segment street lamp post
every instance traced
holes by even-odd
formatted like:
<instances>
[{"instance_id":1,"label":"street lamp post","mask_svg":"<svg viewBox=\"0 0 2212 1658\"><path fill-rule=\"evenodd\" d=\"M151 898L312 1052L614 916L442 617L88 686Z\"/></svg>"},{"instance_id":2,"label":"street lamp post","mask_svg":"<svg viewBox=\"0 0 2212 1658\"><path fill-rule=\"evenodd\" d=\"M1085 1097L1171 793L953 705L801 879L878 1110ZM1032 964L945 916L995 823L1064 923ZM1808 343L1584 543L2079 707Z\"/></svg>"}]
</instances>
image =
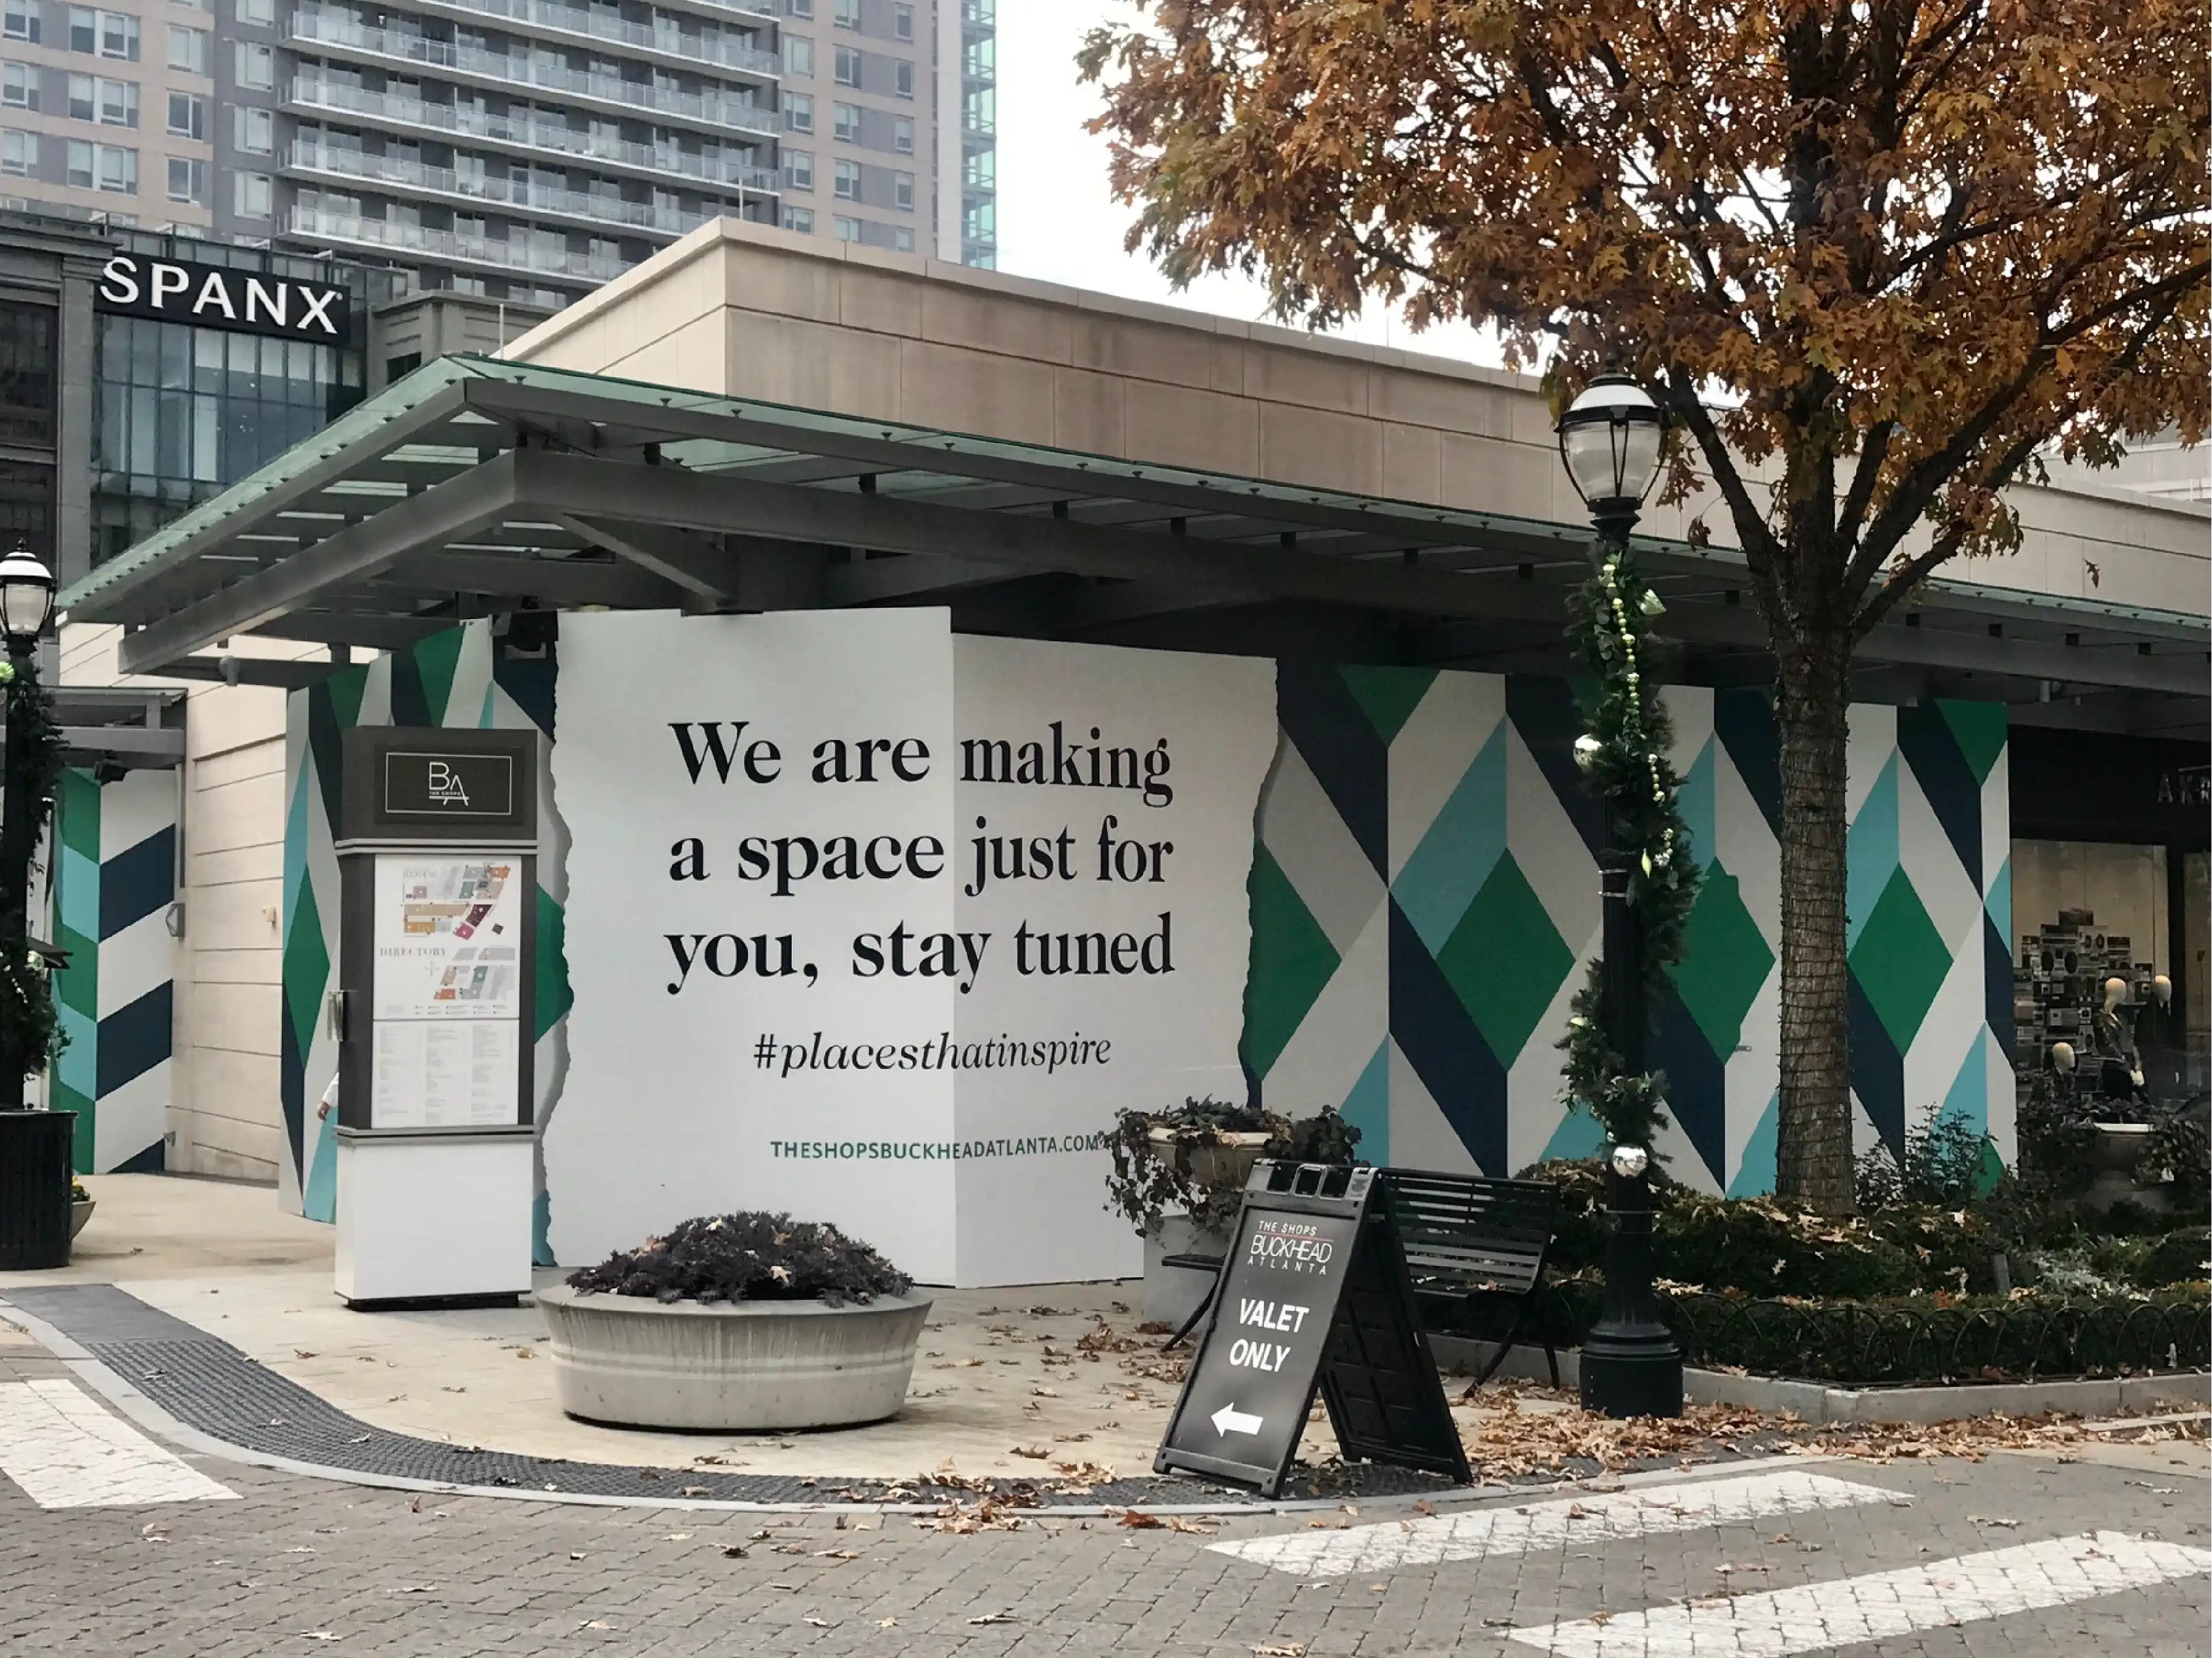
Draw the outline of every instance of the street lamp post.
<instances>
[{"instance_id":1,"label":"street lamp post","mask_svg":"<svg viewBox=\"0 0 2212 1658\"><path fill-rule=\"evenodd\" d=\"M74 1112L23 1110L26 1076L46 1061L52 1015L43 961L33 966L28 942L29 869L44 813L37 779L48 771L35 751L47 738L32 654L52 611L56 582L47 568L21 545L0 560L0 630L7 645L0 677L6 710L5 752L0 758L0 1271L45 1270L68 1264Z\"/></svg>"},{"instance_id":2,"label":"street lamp post","mask_svg":"<svg viewBox=\"0 0 2212 1658\"><path fill-rule=\"evenodd\" d=\"M1606 1204L1611 1219L1601 1312L1581 1350L1581 1392L1583 1408L1611 1416L1680 1416L1683 1404L1682 1356L1653 1296L1652 1213L1649 1146L1614 1141L1608 1126ZM1595 561L1602 570L1622 553L1660 466L1665 418L1649 393L1626 375L1596 377L1562 416L1557 431L1562 461L1594 519ZM1621 815L1607 801L1606 850L1600 859L1602 912L1601 1023L1625 1076L1643 1072L1648 1014L1644 993L1643 926L1634 902L1637 875L1650 867L1642 850L1632 845ZM1640 669L1632 662L1625 668L1632 688L1640 688Z\"/></svg>"},{"instance_id":3,"label":"street lamp post","mask_svg":"<svg viewBox=\"0 0 2212 1658\"><path fill-rule=\"evenodd\" d=\"M21 705L35 680L34 652L52 614L56 590L55 578L45 564L21 544L0 559L0 631L5 637L9 715L3 770L0 770L0 960L12 973L29 972L29 876L42 814L32 795L30 767ZM26 1076L36 1057L0 1053L0 1111L22 1108Z\"/></svg>"}]
</instances>

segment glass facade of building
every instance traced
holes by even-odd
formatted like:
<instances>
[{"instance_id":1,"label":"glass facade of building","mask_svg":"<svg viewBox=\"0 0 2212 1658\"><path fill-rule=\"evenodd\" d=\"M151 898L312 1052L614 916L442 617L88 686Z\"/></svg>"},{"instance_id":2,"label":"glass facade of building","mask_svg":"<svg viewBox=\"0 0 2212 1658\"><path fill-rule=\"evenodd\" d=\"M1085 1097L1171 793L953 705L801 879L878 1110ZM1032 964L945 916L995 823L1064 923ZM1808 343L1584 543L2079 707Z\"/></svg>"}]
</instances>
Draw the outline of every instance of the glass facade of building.
<instances>
[{"instance_id":1,"label":"glass facade of building","mask_svg":"<svg viewBox=\"0 0 2212 1658\"><path fill-rule=\"evenodd\" d=\"M50 457L55 443L58 357L55 311L46 305L0 302L0 446L15 453L0 459L0 552L21 544L52 567L54 558L55 468Z\"/></svg>"},{"instance_id":2,"label":"glass facade of building","mask_svg":"<svg viewBox=\"0 0 2212 1658\"><path fill-rule=\"evenodd\" d=\"M349 343L342 345L103 313L96 317L92 556L94 564L113 557L198 503L215 496L322 427L362 397L368 276L359 267L179 237L130 235L118 240L118 250L344 287L354 298Z\"/></svg>"}]
</instances>

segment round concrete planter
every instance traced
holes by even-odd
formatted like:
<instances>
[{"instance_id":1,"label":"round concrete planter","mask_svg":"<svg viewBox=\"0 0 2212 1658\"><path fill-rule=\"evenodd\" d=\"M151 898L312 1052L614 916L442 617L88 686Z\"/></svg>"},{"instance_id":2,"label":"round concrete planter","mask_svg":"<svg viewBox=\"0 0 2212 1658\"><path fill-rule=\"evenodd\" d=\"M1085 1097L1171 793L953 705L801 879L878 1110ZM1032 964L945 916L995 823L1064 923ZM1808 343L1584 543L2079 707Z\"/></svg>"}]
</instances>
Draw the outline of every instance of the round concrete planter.
<instances>
[{"instance_id":1,"label":"round concrete planter","mask_svg":"<svg viewBox=\"0 0 2212 1658\"><path fill-rule=\"evenodd\" d=\"M890 1417L903 1403L931 1299L916 1294L835 1308L811 1300L700 1305L574 1290L564 1284L539 1289L535 1296L548 1322L554 1377L562 1409L579 1418L624 1425L696 1430L781 1430L858 1424Z\"/></svg>"},{"instance_id":2,"label":"round concrete planter","mask_svg":"<svg viewBox=\"0 0 2212 1658\"><path fill-rule=\"evenodd\" d=\"M2149 1124L2098 1123L2087 1151L2087 1161L2097 1172L2083 1198L2086 1204L2100 1213L2124 1200L2160 1213L2168 1207L2166 1193L2160 1185L2138 1186L2139 1166L2148 1150L2153 1131Z\"/></svg>"},{"instance_id":3,"label":"round concrete planter","mask_svg":"<svg viewBox=\"0 0 2212 1658\"><path fill-rule=\"evenodd\" d=\"M81 1233L96 1209L97 1199L88 1198L72 1202L70 1235L72 1240Z\"/></svg>"}]
</instances>

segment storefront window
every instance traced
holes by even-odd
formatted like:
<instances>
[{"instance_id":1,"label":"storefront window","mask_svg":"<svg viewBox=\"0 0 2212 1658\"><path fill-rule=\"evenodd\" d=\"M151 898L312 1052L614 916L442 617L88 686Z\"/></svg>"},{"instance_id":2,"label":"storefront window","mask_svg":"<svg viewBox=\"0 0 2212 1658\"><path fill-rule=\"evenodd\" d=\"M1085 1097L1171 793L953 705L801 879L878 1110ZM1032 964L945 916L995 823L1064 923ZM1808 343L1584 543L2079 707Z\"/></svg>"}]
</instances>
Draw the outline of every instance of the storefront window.
<instances>
[{"instance_id":1,"label":"storefront window","mask_svg":"<svg viewBox=\"0 0 2212 1658\"><path fill-rule=\"evenodd\" d=\"M50 448L53 446L56 393L55 314L50 307L0 303L0 442L25 447Z\"/></svg>"},{"instance_id":2,"label":"storefront window","mask_svg":"<svg viewBox=\"0 0 2212 1658\"><path fill-rule=\"evenodd\" d=\"M95 434L94 563L111 558L194 503L210 497L308 437L362 398L359 355L332 345L117 316L100 319Z\"/></svg>"}]
</instances>

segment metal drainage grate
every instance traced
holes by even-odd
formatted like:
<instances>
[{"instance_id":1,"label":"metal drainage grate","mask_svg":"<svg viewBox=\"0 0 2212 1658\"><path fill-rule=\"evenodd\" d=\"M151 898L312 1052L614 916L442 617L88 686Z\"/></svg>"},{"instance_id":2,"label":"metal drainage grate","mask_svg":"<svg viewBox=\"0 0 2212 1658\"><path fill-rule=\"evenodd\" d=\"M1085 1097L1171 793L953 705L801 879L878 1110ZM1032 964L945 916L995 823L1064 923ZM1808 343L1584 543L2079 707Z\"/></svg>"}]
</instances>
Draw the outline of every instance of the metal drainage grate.
<instances>
[{"instance_id":1,"label":"metal drainage grate","mask_svg":"<svg viewBox=\"0 0 2212 1658\"><path fill-rule=\"evenodd\" d=\"M707 1469L661 1469L546 1459L422 1439L384 1430L348 1415L220 1339L107 1285L11 1289L6 1299L73 1340L180 1422L241 1448L330 1469L428 1483L644 1499L688 1499L769 1504L972 1503L986 1494L1039 1508L1265 1506L1254 1494L1180 1477L1121 1478L1091 1486L1086 1494L1057 1492L1047 1483L1012 1478L990 1481L988 1490L917 1482L741 1473ZM1443 1493L1455 1488L1437 1477L1394 1466L1363 1464L1300 1470L1285 1500Z\"/></svg>"}]
</instances>

